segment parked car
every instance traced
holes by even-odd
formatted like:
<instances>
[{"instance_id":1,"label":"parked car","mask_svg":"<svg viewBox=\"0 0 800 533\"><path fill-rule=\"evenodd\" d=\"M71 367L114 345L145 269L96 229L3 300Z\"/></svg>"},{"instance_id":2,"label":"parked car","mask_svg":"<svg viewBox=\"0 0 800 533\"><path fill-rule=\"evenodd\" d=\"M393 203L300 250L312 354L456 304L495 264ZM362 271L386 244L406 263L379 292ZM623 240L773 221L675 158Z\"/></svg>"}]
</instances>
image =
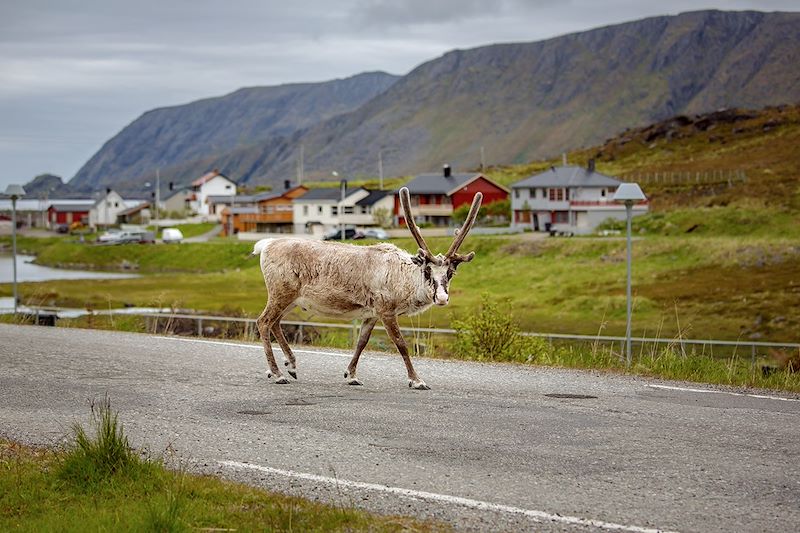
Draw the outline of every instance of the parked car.
<instances>
[{"instance_id":1,"label":"parked car","mask_svg":"<svg viewBox=\"0 0 800 533\"><path fill-rule=\"evenodd\" d=\"M364 238L368 238L380 240L385 240L389 239L389 235L385 230L378 228L371 228L363 230Z\"/></svg>"},{"instance_id":2,"label":"parked car","mask_svg":"<svg viewBox=\"0 0 800 533\"><path fill-rule=\"evenodd\" d=\"M163 243L180 243L184 237L181 231L177 228L166 228L162 230L161 239Z\"/></svg>"},{"instance_id":3,"label":"parked car","mask_svg":"<svg viewBox=\"0 0 800 533\"><path fill-rule=\"evenodd\" d=\"M344 230L344 240L354 240L361 239L365 238L363 233L353 228L348 228ZM329 241L330 240L342 240L341 231L337 229L330 232L323 237L323 240Z\"/></svg>"},{"instance_id":4,"label":"parked car","mask_svg":"<svg viewBox=\"0 0 800 533\"><path fill-rule=\"evenodd\" d=\"M149 231L124 231L119 234L119 238L111 242L114 244L138 243L143 244L153 244L156 242L154 233Z\"/></svg>"},{"instance_id":5,"label":"parked car","mask_svg":"<svg viewBox=\"0 0 800 533\"><path fill-rule=\"evenodd\" d=\"M117 229L109 229L102 234L97 237L97 243L108 243L115 242L119 237L121 230Z\"/></svg>"}]
</instances>

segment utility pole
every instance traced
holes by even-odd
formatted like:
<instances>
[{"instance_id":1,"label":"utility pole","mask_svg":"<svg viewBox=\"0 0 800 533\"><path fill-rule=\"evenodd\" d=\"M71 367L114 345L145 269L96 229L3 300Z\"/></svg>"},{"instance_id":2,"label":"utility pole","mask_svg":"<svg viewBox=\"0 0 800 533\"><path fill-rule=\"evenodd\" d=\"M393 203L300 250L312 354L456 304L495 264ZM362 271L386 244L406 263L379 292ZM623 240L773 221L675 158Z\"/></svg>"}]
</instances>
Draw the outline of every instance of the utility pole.
<instances>
[{"instance_id":1,"label":"utility pole","mask_svg":"<svg viewBox=\"0 0 800 533\"><path fill-rule=\"evenodd\" d=\"M304 177L304 144L301 143L300 147L300 151L298 165L298 185L302 185Z\"/></svg>"},{"instance_id":2,"label":"utility pole","mask_svg":"<svg viewBox=\"0 0 800 533\"><path fill-rule=\"evenodd\" d=\"M383 190L383 176L384 178L383 172L382 151L383 150L379 150L378 164L379 170L379 190Z\"/></svg>"},{"instance_id":3,"label":"utility pole","mask_svg":"<svg viewBox=\"0 0 800 533\"><path fill-rule=\"evenodd\" d=\"M156 173L156 178L155 201L155 223L156 229L155 233L157 239L159 228L159 216L160 194L160 170L161 169L157 168Z\"/></svg>"},{"instance_id":4,"label":"utility pole","mask_svg":"<svg viewBox=\"0 0 800 533\"><path fill-rule=\"evenodd\" d=\"M481 171L485 171L485 155L484 146L481 146L480 149Z\"/></svg>"}]
</instances>

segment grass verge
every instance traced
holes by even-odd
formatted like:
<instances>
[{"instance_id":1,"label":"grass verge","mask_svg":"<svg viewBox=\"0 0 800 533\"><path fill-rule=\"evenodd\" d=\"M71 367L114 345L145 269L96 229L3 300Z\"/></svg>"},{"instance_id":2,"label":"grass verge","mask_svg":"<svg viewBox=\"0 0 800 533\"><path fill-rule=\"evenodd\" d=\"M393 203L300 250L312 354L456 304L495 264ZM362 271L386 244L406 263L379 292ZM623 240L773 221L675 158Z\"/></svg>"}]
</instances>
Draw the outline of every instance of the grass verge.
<instances>
[{"instance_id":1,"label":"grass verge","mask_svg":"<svg viewBox=\"0 0 800 533\"><path fill-rule=\"evenodd\" d=\"M108 398L92 406L92 429L88 432L76 425L74 441L63 450L39 449L26 447L14 442L0 440L0 531L234 531L371 531L380 532L445 530L444 526L418 522L409 518L376 516L353 509L332 507L271 493L209 477L196 476L165 468L162 462L144 457L131 449Z\"/></svg>"}]
</instances>

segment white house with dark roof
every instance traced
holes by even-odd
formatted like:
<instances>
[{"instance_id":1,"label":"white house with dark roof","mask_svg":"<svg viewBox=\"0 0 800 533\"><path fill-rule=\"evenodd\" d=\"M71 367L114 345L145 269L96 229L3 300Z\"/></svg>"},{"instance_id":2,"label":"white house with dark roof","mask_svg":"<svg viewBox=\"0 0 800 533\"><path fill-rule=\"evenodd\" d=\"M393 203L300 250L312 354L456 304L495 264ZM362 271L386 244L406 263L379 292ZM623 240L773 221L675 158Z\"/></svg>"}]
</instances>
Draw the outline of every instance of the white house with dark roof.
<instances>
[{"instance_id":1,"label":"white house with dark roof","mask_svg":"<svg viewBox=\"0 0 800 533\"><path fill-rule=\"evenodd\" d=\"M371 227L378 226L374 215L377 210L381 209L385 209L390 221L393 217L394 199L392 191L370 191L365 189L361 189L362 192L346 197L344 202L340 202L339 207L339 214L340 222L348 226Z\"/></svg>"},{"instance_id":2,"label":"white house with dark roof","mask_svg":"<svg viewBox=\"0 0 800 533\"><path fill-rule=\"evenodd\" d=\"M575 234L590 234L602 222L609 218L625 220L626 214L624 205L613 201L613 196L621 181L596 171L592 159L587 167L571 166L552 167L545 171L515 183L511 185L512 223L514 227L530 228L536 231L554 231ZM648 203L644 202L633 207L633 216L644 214L648 211Z\"/></svg>"},{"instance_id":3,"label":"white house with dark roof","mask_svg":"<svg viewBox=\"0 0 800 533\"><path fill-rule=\"evenodd\" d=\"M206 216L218 216L218 214L210 212L207 200L209 196L236 196L236 182L224 175L219 170L215 169L190 183L195 196L192 207L198 214Z\"/></svg>"}]
</instances>

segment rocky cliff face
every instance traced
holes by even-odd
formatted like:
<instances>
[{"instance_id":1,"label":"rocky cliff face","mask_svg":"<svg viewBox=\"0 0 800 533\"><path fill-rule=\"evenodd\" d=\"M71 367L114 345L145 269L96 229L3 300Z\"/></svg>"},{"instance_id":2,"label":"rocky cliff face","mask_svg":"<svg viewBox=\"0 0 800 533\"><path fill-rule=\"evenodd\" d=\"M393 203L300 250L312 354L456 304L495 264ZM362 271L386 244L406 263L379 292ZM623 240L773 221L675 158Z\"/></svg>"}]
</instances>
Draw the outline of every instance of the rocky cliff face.
<instances>
[{"instance_id":1,"label":"rocky cliff face","mask_svg":"<svg viewBox=\"0 0 800 533\"><path fill-rule=\"evenodd\" d=\"M700 11L669 17L656 17L532 43L503 44L450 52L424 64L355 109L292 132L277 127L259 140L248 142L264 129L280 123L277 116L265 116L258 129L240 113L249 139L228 150L222 139L192 153L199 165L177 155L188 151L185 136L150 135L163 157L182 178L216 166L235 178L254 183L276 182L294 176L302 144L307 177L329 179L332 169L345 176L376 175L379 150L388 175L400 175L434 170L446 162L457 168L474 168L480 163L482 148L487 164L512 164L557 154L564 150L595 144L628 127L640 126L678 114L697 113L735 106L753 108L800 101L800 13L776 13ZM151 170L105 148L93 160L106 152L120 169L136 165L137 171L125 171L126 177ZM181 119L195 140L201 135L187 124L198 124L193 115ZM95 172L94 176L113 176L108 172Z\"/></svg>"},{"instance_id":2,"label":"rocky cliff face","mask_svg":"<svg viewBox=\"0 0 800 533\"><path fill-rule=\"evenodd\" d=\"M275 138L291 135L339 114L351 111L389 87L398 77L384 73L367 73L345 79L321 83L296 84L271 87L244 88L225 96L147 112L106 143L79 171L70 183L75 188L90 189L151 179L159 167L162 174L177 182L195 178L213 166L215 161L231 159L226 154L247 146L270 146ZM243 172L241 168L225 169L231 176L240 177Z\"/></svg>"}]
</instances>

